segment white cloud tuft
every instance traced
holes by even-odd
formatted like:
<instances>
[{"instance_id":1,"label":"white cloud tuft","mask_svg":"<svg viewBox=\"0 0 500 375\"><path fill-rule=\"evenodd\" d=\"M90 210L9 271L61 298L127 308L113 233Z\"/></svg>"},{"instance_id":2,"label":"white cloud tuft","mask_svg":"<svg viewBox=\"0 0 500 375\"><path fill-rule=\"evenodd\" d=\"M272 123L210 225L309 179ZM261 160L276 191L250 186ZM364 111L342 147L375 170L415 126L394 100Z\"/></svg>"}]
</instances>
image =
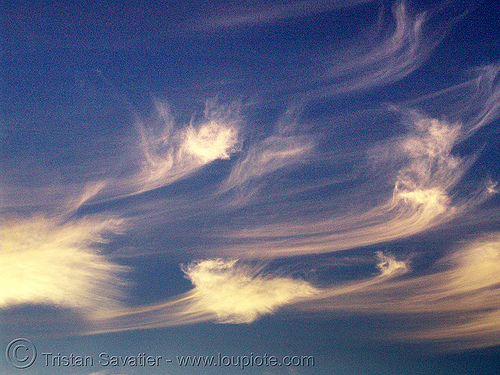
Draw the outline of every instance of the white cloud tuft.
<instances>
[{"instance_id":1,"label":"white cloud tuft","mask_svg":"<svg viewBox=\"0 0 500 375\"><path fill-rule=\"evenodd\" d=\"M113 263L97 251L95 245L105 242L103 235L107 233L116 233L122 230L124 221L117 219L99 219L95 218L61 222L57 219L41 216L37 216L26 219L5 220L2 224L1 236L2 251L0 255L0 308L26 304L42 304L53 305L85 312L91 312L95 310L117 308L121 295L120 288L126 283L119 277L127 268Z\"/></svg>"},{"instance_id":2,"label":"white cloud tuft","mask_svg":"<svg viewBox=\"0 0 500 375\"><path fill-rule=\"evenodd\" d=\"M240 264L236 260L226 261L219 259L191 263L184 270L185 274L193 284L194 288L190 293L192 297L191 309L208 311L215 314L219 321L226 323L250 323L261 315L271 313L280 307L317 293L317 289L307 282L286 277L282 277L263 274L260 269Z\"/></svg>"},{"instance_id":3,"label":"white cloud tuft","mask_svg":"<svg viewBox=\"0 0 500 375\"><path fill-rule=\"evenodd\" d=\"M190 126L185 131L183 142L180 149L180 154L185 153L199 158L202 163L208 163L217 159L229 159L230 155L235 152L238 139L237 134L237 130L224 124L220 124L213 120L203 124L197 128Z\"/></svg>"},{"instance_id":4,"label":"white cloud tuft","mask_svg":"<svg viewBox=\"0 0 500 375\"><path fill-rule=\"evenodd\" d=\"M204 119L197 124L192 123L184 128L176 129L173 117L168 106L163 103L157 103L157 120L148 125L142 123L137 125L141 136L141 143L140 148L143 159L140 172L132 177L131 184L136 192L141 192L168 185L191 174L205 165L219 159L227 159L238 150L239 137L240 109L238 105L217 106L213 101L208 101L204 114Z\"/></svg>"},{"instance_id":5,"label":"white cloud tuft","mask_svg":"<svg viewBox=\"0 0 500 375\"><path fill-rule=\"evenodd\" d=\"M385 254L380 251L376 253L379 263L377 263L377 268L381 271L381 276L388 277L392 277L403 274L408 273L409 269L407 262L403 261L399 261L395 259L395 257L389 254Z\"/></svg>"}]
</instances>

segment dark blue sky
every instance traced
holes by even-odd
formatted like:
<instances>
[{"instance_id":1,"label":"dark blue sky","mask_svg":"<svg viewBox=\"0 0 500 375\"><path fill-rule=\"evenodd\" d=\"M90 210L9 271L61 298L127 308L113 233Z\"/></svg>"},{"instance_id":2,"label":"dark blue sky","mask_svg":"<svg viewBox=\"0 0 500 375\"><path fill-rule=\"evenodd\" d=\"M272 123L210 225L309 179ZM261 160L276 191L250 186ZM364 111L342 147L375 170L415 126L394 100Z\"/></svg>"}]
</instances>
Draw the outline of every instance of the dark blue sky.
<instances>
[{"instance_id":1,"label":"dark blue sky","mask_svg":"<svg viewBox=\"0 0 500 375\"><path fill-rule=\"evenodd\" d=\"M151 373L348 374L497 374L500 342L500 239L498 190L500 91L500 8L494 1L298 1L166 2L86 2L12 1L1 5L1 173L0 342L3 349L18 336L32 340L39 356L25 374L147 374ZM280 360L287 356L314 356L315 366L181 367L176 356L197 355L208 356L220 354L229 356L274 355ZM88 355L95 359L104 352L120 355L161 355L174 361L153 367L121 366L57 366L45 364L43 353ZM1 356L0 373L21 373Z\"/></svg>"}]
</instances>

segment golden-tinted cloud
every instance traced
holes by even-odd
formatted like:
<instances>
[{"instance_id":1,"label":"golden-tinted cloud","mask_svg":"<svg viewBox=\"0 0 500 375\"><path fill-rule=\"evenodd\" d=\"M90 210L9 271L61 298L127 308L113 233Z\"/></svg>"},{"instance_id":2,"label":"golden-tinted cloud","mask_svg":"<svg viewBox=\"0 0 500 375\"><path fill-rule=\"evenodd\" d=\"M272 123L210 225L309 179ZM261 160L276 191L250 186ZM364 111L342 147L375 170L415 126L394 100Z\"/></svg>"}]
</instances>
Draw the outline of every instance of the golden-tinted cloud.
<instances>
[{"instance_id":1,"label":"golden-tinted cloud","mask_svg":"<svg viewBox=\"0 0 500 375\"><path fill-rule=\"evenodd\" d=\"M117 308L124 295L122 289L126 284L122 277L127 268L113 263L99 252L99 244L106 242L105 235L123 231L124 225L123 220L111 218L93 218L63 221L57 218L35 216L27 218L5 219L1 226L1 239L2 251L0 255L0 309L27 304L39 304L73 309L84 313Z\"/></svg>"},{"instance_id":2,"label":"golden-tinted cloud","mask_svg":"<svg viewBox=\"0 0 500 375\"><path fill-rule=\"evenodd\" d=\"M186 267L184 271L195 288L189 293L193 303L188 310L198 310L211 312L217 316L217 320L226 323L249 323L257 319L260 315L272 313L278 308L317 293L317 289L305 281L270 274L266 274L257 268L242 264L238 264L236 260L228 261L217 259L194 263Z\"/></svg>"},{"instance_id":3,"label":"golden-tinted cloud","mask_svg":"<svg viewBox=\"0 0 500 375\"><path fill-rule=\"evenodd\" d=\"M190 123L186 128L176 128L173 117L168 106L164 103L157 102L156 109L158 118L150 124L139 123L137 126L141 135L141 152L143 160L140 172L132 178L131 183L135 188L137 193L168 185L191 174L203 166L217 159L228 159L231 154L237 151L239 126L239 107L235 105L217 107L213 102L208 102L205 111L203 120L197 124Z\"/></svg>"},{"instance_id":4,"label":"golden-tinted cloud","mask_svg":"<svg viewBox=\"0 0 500 375\"><path fill-rule=\"evenodd\" d=\"M306 281L264 271L263 267L243 264L235 260L210 259L191 263L183 268L184 273L193 285L193 289L181 295L162 303L146 306L132 308L96 315L95 322L101 331L115 331L198 323L206 321L214 321L222 323L251 323L263 315L273 313L281 307L287 306L315 295L320 292L316 287Z\"/></svg>"}]
</instances>

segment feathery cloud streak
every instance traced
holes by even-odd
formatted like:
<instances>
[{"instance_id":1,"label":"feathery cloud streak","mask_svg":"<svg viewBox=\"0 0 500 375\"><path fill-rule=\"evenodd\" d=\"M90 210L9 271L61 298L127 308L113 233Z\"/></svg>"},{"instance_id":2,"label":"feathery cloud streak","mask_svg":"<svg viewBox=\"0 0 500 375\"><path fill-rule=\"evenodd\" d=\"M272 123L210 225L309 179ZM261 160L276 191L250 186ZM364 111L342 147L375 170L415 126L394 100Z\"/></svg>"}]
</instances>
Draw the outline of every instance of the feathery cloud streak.
<instances>
[{"instance_id":1,"label":"feathery cloud streak","mask_svg":"<svg viewBox=\"0 0 500 375\"><path fill-rule=\"evenodd\" d=\"M500 282L500 233L485 234L477 239L461 245L451 253L437 262L432 273L425 275L413 276L409 274L403 279L383 279L383 275L370 281L335 287L323 293L315 303L301 305L305 310L328 311L354 311L372 314L376 313L391 314L406 314L409 319L424 316L438 318L435 322L422 328L405 332L392 333L393 338L415 341L421 340L445 343L448 349L459 349L499 345L500 341L500 325L498 320L500 301L500 293L498 289ZM400 263L393 269L400 270L399 274L404 274L408 267L406 263Z\"/></svg>"},{"instance_id":2,"label":"feathery cloud streak","mask_svg":"<svg viewBox=\"0 0 500 375\"><path fill-rule=\"evenodd\" d=\"M316 90L316 95L321 96L338 95L378 88L401 80L418 69L429 56L432 51L441 41L455 21L451 16L445 17L439 12L425 12L412 15L405 2L401 1L393 5L393 15L395 23L394 31L373 45L367 45L363 39L351 51L343 52L342 56L335 56L333 61L345 61L332 63L325 74L323 78L329 82L323 87ZM448 13L454 13L448 10Z\"/></svg>"},{"instance_id":3,"label":"feathery cloud streak","mask_svg":"<svg viewBox=\"0 0 500 375\"><path fill-rule=\"evenodd\" d=\"M413 132L379 146L371 155L382 159L384 164L392 165L396 162L402 165L394 178L392 197L384 203L363 213L356 212L346 216L335 217L320 221L308 221L304 220L300 223L289 221L236 231L229 237L248 240L246 244L228 248L227 253L250 257L289 256L329 252L365 246L404 238L424 231L449 221L478 205L494 193L493 185L487 185L477 193L454 203L451 194L453 189L473 162L473 158L463 158L453 155L452 150L462 135L460 125L418 116L414 118Z\"/></svg>"},{"instance_id":4,"label":"feathery cloud streak","mask_svg":"<svg viewBox=\"0 0 500 375\"><path fill-rule=\"evenodd\" d=\"M205 27L225 31L198 35L203 43L188 46L196 62L193 72L206 74L210 83L233 80L233 73L245 89L232 91L231 83L218 85L227 97L258 97L242 116L243 105L207 102L204 114L182 122L165 102L156 101L152 117L142 117L132 109L135 122L121 119L127 125L105 128L102 153L89 163L88 151L79 152L84 133L75 132L75 155L45 159L38 164L46 186L23 173L32 156L59 154L59 143L70 142L62 131L44 149L22 141L34 149L26 156L14 157L7 169L13 172L1 211L12 215L3 222L1 263L2 269L0 309L29 304L58 306L81 312L91 332L150 328L210 321L221 323L250 323L264 315L287 309L300 312L315 310L329 316L339 310L372 314L406 314L410 317L448 315L447 323L438 322L412 334L415 339L457 340L480 346L497 344L498 324L497 272L498 240L495 234L470 243L446 256L423 276L389 246L404 247L404 239L433 229L450 230L450 224L466 226L458 219L481 209L481 204L497 193L493 160L480 153L484 139L496 148L495 138L482 138L499 115L498 63L473 70L473 79L442 89L451 80L442 76L443 66L454 65L447 55L429 60L430 52L447 53L435 48L454 21L453 16L441 17L442 12L415 13L403 1L393 5L393 18L379 17L381 34L369 39L361 28L336 35L335 28L303 35L288 46L278 23L362 3L318 2L259 5L246 11L231 10ZM299 279L233 258L278 259L287 266L295 261L309 273L308 256L352 249L365 264L373 251L364 247L383 243L393 255L379 253L369 276L361 271L353 281L340 285ZM147 259L147 251L166 255L176 253L175 261L189 264L182 269L192 289L167 290L155 284L156 302L151 304L126 297L125 268L113 262L123 256L129 264ZM127 230L111 257L99 252L105 235ZM253 41L254 34L272 30L273 48L262 52L271 61L266 66L252 51L259 51L268 41ZM344 39L364 35L358 48L331 53ZM434 257L421 235L410 240L422 252ZM491 227L499 223L493 199L491 213L485 221ZM285 81L286 93L279 93L275 84L262 76ZM190 101L200 99L191 87L182 87ZM314 27L310 19L292 22L299 28ZM429 64L418 80L409 79L424 63ZM228 36L232 26L260 25L255 29L243 28ZM152 286L146 271L137 282ZM286 68L295 64L291 72L304 72L296 81ZM193 77L197 87L208 87L200 77ZM51 185L52 167L61 177ZM358 16L375 13L363 6ZM128 226L109 212L128 219ZM488 163L474 170L476 160ZM207 56L215 69L206 69ZM403 116L403 122L395 120L394 112ZM247 64L248 60L256 62L254 71ZM285 65L271 63L290 58ZM329 22L335 14L320 17ZM481 228L467 228L477 235ZM401 81L384 91L380 88ZM13 145L11 156L19 150Z\"/></svg>"},{"instance_id":5,"label":"feathery cloud streak","mask_svg":"<svg viewBox=\"0 0 500 375\"><path fill-rule=\"evenodd\" d=\"M267 24L292 19L310 16L316 14L335 10L343 8L356 6L372 1L370 0L353 0L348 2L336 0L315 0L311 1L296 1L285 3L264 4L250 8L241 8L233 7L233 9L229 9L229 16L227 10L224 15L216 16L201 23L201 29L208 29L229 28L241 26L249 26L263 24Z\"/></svg>"}]
</instances>

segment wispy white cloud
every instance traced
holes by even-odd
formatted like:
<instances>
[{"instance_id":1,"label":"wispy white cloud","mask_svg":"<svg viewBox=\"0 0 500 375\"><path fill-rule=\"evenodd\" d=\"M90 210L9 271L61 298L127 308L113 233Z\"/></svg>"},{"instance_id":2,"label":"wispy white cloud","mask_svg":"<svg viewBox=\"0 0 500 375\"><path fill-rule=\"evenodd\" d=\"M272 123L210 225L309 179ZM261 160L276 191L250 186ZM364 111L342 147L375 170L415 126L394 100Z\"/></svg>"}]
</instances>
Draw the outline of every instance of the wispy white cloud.
<instances>
[{"instance_id":1,"label":"wispy white cloud","mask_svg":"<svg viewBox=\"0 0 500 375\"><path fill-rule=\"evenodd\" d=\"M186 275L194 286L191 295L193 302L189 309L207 311L214 313L219 321L227 323L250 323L261 315L273 312L279 307L316 293L316 288L304 281L270 274L266 275L261 269L238 263L235 261L209 260L192 264L185 268Z\"/></svg>"},{"instance_id":2,"label":"wispy white cloud","mask_svg":"<svg viewBox=\"0 0 500 375\"><path fill-rule=\"evenodd\" d=\"M98 194L107 186L108 182L105 180L101 180L97 181L90 182L85 184L81 193L75 198L70 195L65 204L67 212L74 212L83 205Z\"/></svg>"},{"instance_id":3,"label":"wispy white cloud","mask_svg":"<svg viewBox=\"0 0 500 375\"><path fill-rule=\"evenodd\" d=\"M429 56L431 52L440 42L453 20L445 21L440 18L437 22L430 22L432 17L441 17L439 14L424 13L412 15L404 1L394 4L393 11L395 26L394 31L381 40L372 42L368 45L366 41L374 38L365 38L359 41L355 49L342 52L342 56L335 56L333 61L346 61L341 63L335 62L328 69L324 77L329 83L324 87L317 90L316 95L333 95L351 93L386 85L400 80L418 69Z\"/></svg>"},{"instance_id":4,"label":"wispy white cloud","mask_svg":"<svg viewBox=\"0 0 500 375\"><path fill-rule=\"evenodd\" d=\"M306 310L327 311L355 311L370 314L406 314L409 320L424 316L428 317L430 322L422 327L404 332L390 333L393 338L413 341L430 340L436 343L446 343L447 349L459 349L497 345L500 343L500 326L499 319L500 293L498 289L500 282L500 234L497 232L484 235L477 239L464 244L447 256L437 262L432 272L425 275L413 276L409 274L403 279L390 277L384 278L384 274L397 276L408 272L407 263L389 259L387 265L380 263L387 271L372 279L345 285L333 286L319 294L316 302L301 304ZM446 315L446 319L438 318Z\"/></svg>"},{"instance_id":5,"label":"wispy white cloud","mask_svg":"<svg viewBox=\"0 0 500 375\"><path fill-rule=\"evenodd\" d=\"M240 134L242 104L235 102L223 105L214 99L206 100L203 116L197 118L193 117L189 123L183 124L175 119L168 104L163 101L156 100L153 115L147 119L142 119L136 114L136 124L123 139L121 143L123 147L115 150L116 163L110 163L95 159L92 164L96 169L86 173L90 176L78 173L68 173L64 180L60 178L37 187L31 180L21 185L17 180L4 185L2 191L3 201L2 208L14 212L22 211L31 212L40 211L60 215L75 211L83 206L128 197L166 186L188 177L205 166L217 160L226 160L239 151L242 140ZM10 165L12 174L19 173L15 166Z\"/></svg>"},{"instance_id":6,"label":"wispy white cloud","mask_svg":"<svg viewBox=\"0 0 500 375\"><path fill-rule=\"evenodd\" d=\"M468 136L484 126L497 119L500 115L500 85L499 81L500 71L500 63L480 67L477 70L477 78L473 79L477 87L470 100L470 104L471 108L468 108L468 111L474 113L474 117L468 122L470 123Z\"/></svg>"},{"instance_id":7,"label":"wispy white cloud","mask_svg":"<svg viewBox=\"0 0 500 375\"><path fill-rule=\"evenodd\" d=\"M227 237L237 239L246 239L245 244L227 248L228 253L251 257L288 256L336 251L400 239L419 233L447 222L472 209L493 194L495 190L485 184L476 195L471 195L469 199L453 199L452 191L470 166L473 160L453 155L452 151L462 135L460 125L414 115L411 132L407 135L399 137L383 144L370 153L370 157L379 159L378 164L393 166L399 165L398 171L394 177L392 195L387 201L365 212L354 212L345 216L334 216L328 219L318 221L303 219L299 222L284 219L283 222L238 230Z\"/></svg>"},{"instance_id":8,"label":"wispy white cloud","mask_svg":"<svg viewBox=\"0 0 500 375\"><path fill-rule=\"evenodd\" d=\"M182 129L176 129L169 107L164 103L157 102L157 112L160 117L159 125L149 126L141 123L137 124L141 137L141 152L144 157L140 172L133 179L133 183L137 184L137 190L141 192L170 184L192 173L208 163L218 159L228 159L238 148L239 139L238 134L240 123L240 108L236 105L217 107L214 101L208 101L204 114L204 120L197 124L192 123Z\"/></svg>"},{"instance_id":9,"label":"wispy white cloud","mask_svg":"<svg viewBox=\"0 0 500 375\"><path fill-rule=\"evenodd\" d=\"M259 142L252 144L244 156L236 162L227 178L222 184L220 191L222 193L231 191L236 196L232 203L237 205L248 204L252 196L263 182L264 178L272 173L292 167L305 162L308 155L313 150L314 144L310 138L305 136L287 135L276 134L270 136Z\"/></svg>"},{"instance_id":10,"label":"wispy white cloud","mask_svg":"<svg viewBox=\"0 0 500 375\"><path fill-rule=\"evenodd\" d=\"M37 216L28 218L14 218L2 220L1 237L2 251L0 255L0 308L29 304L38 304L68 308L87 314L97 310L115 309L121 304L121 300L124 296L122 288L127 285L123 277L126 267L115 264L99 253L99 244L106 242L105 235L121 232L124 228L123 220L112 218L92 218L64 221L59 218Z\"/></svg>"},{"instance_id":11,"label":"wispy white cloud","mask_svg":"<svg viewBox=\"0 0 500 375\"><path fill-rule=\"evenodd\" d=\"M409 260L398 260L391 254L380 252L376 252L376 258L377 262L376 267L378 271L374 276L366 279L353 281L338 285L321 288L317 294L312 296L308 299L303 301L298 301L298 306L294 306L297 310L320 311L328 311L332 309L342 310L336 303L345 303L347 310L351 304L343 298L348 298L352 295L362 294L401 276L410 272ZM335 300L334 304L330 303Z\"/></svg>"},{"instance_id":12,"label":"wispy white cloud","mask_svg":"<svg viewBox=\"0 0 500 375\"><path fill-rule=\"evenodd\" d=\"M281 307L289 305L317 294L319 290L307 281L292 278L288 276L266 272L262 266L254 266L234 260L210 259L191 263L184 267L183 271L193 286L192 290L163 303L101 314L96 321L101 330L125 330L197 323L205 321L214 321L222 323L251 323L261 316L272 313Z\"/></svg>"},{"instance_id":13,"label":"wispy white cloud","mask_svg":"<svg viewBox=\"0 0 500 375\"><path fill-rule=\"evenodd\" d=\"M426 316L430 318L446 313L447 319L427 319L432 323L405 332L393 331L387 335L398 340L446 342L453 338L454 346L447 345L448 349L460 349L498 345L500 328L498 321L500 295L496 287L500 284L500 234L492 233L465 244L437 263L435 272L426 275L412 276L408 260L399 260L391 254L376 252L376 265L378 272L370 278L319 288L306 281L275 274L266 273L262 266L251 266L235 260L227 261L216 259L194 262L184 268L185 275L193 283L193 289L164 303L109 312L96 317L96 332L144 329L209 321L224 323L250 323L262 315L273 313L282 306L295 311L330 313L338 311L360 312L367 314L403 314L410 319Z\"/></svg>"},{"instance_id":14,"label":"wispy white cloud","mask_svg":"<svg viewBox=\"0 0 500 375\"><path fill-rule=\"evenodd\" d=\"M405 101L406 106L418 106L426 108L430 111L443 114L451 121L459 122L463 124L463 132L461 136L462 140L469 138L480 129L498 119L500 115L500 85L498 84L500 72L500 64L496 63L474 68L468 71L465 77L461 77L460 82L440 90Z\"/></svg>"},{"instance_id":15,"label":"wispy white cloud","mask_svg":"<svg viewBox=\"0 0 500 375\"><path fill-rule=\"evenodd\" d=\"M445 271L437 272L427 277L418 278L408 285L419 294L412 296L405 296L405 302L399 307L403 311L423 311L429 313L448 313L447 321L414 334L413 339L433 340L440 342L448 342L453 339L456 343L449 348L458 349L500 345L500 292L497 288L500 284L500 233L496 233L487 234L462 246L459 250L444 259L441 263L449 266Z\"/></svg>"},{"instance_id":16,"label":"wispy white cloud","mask_svg":"<svg viewBox=\"0 0 500 375\"><path fill-rule=\"evenodd\" d=\"M300 103L288 107L284 114L274 124L272 133L262 139L246 139L247 147L241 151L232 166L228 175L220 185L217 193L229 199L229 206L237 207L251 204L262 197L260 191L271 177L280 173L286 173L301 165L307 164L313 155L316 142L312 136L303 134L301 130L301 117L304 106Z\"/></svg>"},{"instance_id":17,"label":"wispy white cloud","mask_svg":"<svg viewBox=\"0 0 500 375\"><path fill-rule=\"evenodd\" d=\"M56 201L59 205L63 204L67 211L73 211L86 204L92 204L135 195L166 186L188 177L213 161L228 159L240 149L241 104L235 103L225 105L213 100L207 100L202 118L198 120L193 119L183 126L176 121L167 102L156 100L154 113L148 120L142 120L137 116L135 127L136 133L130 136L125 152L120 151L121 159L113 170L100 171L92 181L79 184L49 187L52 201Z\"/></svg>"},{"instance_id":18,"label":"wispy white cloud","mask_svg":"<svg viewBox=\"0 0 500 375\"><path fill-rule=\"evenodd\" d=\"M250 7L234 6L224 13L205 20L201 24L201 29L233 28L231 27L266 24L309 16L338 9L357 6L372 1L370 0L353 0L348 2L340 0L319 0L303 1L299 1L279 2L260 4Z\"/></svg>"}]
</instances>

